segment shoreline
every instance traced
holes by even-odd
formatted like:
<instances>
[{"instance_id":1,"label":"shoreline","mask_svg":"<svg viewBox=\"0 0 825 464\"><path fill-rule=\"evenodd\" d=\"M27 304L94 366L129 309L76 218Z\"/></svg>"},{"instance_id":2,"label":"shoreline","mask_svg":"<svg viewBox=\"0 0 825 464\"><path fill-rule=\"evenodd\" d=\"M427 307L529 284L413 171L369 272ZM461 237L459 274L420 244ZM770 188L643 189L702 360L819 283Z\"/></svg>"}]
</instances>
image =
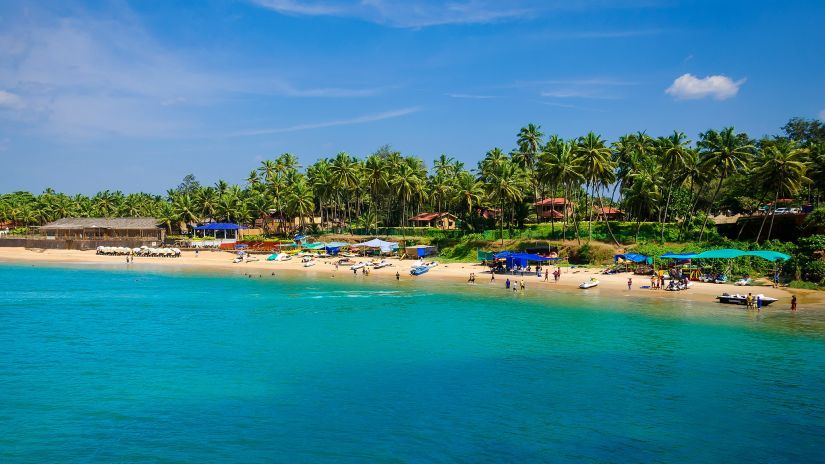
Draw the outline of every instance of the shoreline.
<instances>
[{"instance_id":1,"label":"shoreline","mask_svg":"<svg viewBox=\"0 0 825 464\"><path fill-rule=\"evenodd\" d=\"M476 286L489 288L497 286L503 290L507 277L514 283L524 280L528 293L538 292L548 295L558 291L567 294L583 293L605 297L636 297L666 301L689 301L718 307L715 297L725 292L732 294L760 293L780 300L762 310L788 310L791 296L796 294L801 309L825 311L825 296L822 292L764 286L739 287L732 284L717 284L696 282L690 290L676 292L638 288L649 283L649 276L624 274L603 275L600 268L580 268L562 267L560 282L546 282L532 274L522 276L497 274L493 283L486 268L477 263L440 263L422 276L414 277L409 275L410 261L391 258L392 266L370 271L369 280L393 282L397 271L401 280L425 284L431 282L466 284L471 272L476 273ZM282 262L257 261L240 263L232 263L236 254L223 251L202 251L196 256L193 251L184 251L180 258L162 258L136 257L132 263L126 264L124 256L98 256L95 251L61 250L33 250L17 247L0 247L0 264L91 264L116 269L150 270L154 268L187 271L215 271L238 275L253 274L266 275L286 273L293 277L306 277L315 278L345 276L352 273L348 265L335 268L333 259L318 259L315 266L305 268L298 259ZM597 287L586 290L579 289L578 284L593 277L601 281ZM633 278L633 290L627 291L627 277ZM352 258L355 262L368 261L368 258ZM363 277L359 269L357 276Z\"/></svg>"}]
</instances>

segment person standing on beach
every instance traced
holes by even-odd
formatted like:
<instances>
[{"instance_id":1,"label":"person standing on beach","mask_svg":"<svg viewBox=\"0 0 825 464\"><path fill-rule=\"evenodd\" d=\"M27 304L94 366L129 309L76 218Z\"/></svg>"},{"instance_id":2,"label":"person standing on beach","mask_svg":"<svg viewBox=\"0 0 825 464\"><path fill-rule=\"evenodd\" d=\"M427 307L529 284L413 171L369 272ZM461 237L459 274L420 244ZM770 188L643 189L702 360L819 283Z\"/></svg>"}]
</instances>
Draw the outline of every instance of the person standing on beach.
<instances>
[{"instance_id":1,"label":"person standing on beach","mask_svg":"<svg viewBox=\"0 0 825 464\"><path fill-rule=\"evenodd\" d=\"M400 276L399 272L396 272L396 279L397 281L400 280Z\"/></svg>"},{"instance_id":2,"label":"person standing on beach","mask_svg":"<svg viewBox=\"0 0 825 464\"><path fill-rule=\"evenodd\" d=\"M746 298L746 307L748 310L753 309L753 298L751 293L748 293L748 294Z\"/></svg>"},{"instance_id":3,"label":"person standing on beach","mask_svg":"<svg viewBox=\"0 0 825 464\"><path fill-rule=\"evenodd\" d=\"M522 279L520 282L520 290L524 291L526 287L525 285L525 281Z\"/></svg>"},{"instance_id":4,"label":"person standing on beach","mask_svg":"<svg viewBox=\"0 0 825 464\"><path fill-rule=\"evenodd\" d=\"M797 299L796 295L793 295L791 301L791 308L790 306L791 311L796 311L797 309Z\"/></svg>"},{"instance_id":5,"label":"person standing on beach","mask_svg":"<svg viewBox=\"0 0 825 464\"><path fill-rule=\"evenodd\" d=\"M777 270L774 274L773 282L773 286L774 288L778 288L779 284L779 273Z\"/></svg>"},{"instance_id":6,"label":"person standing on beach","mask_svg":"<svg viewBox=\"0 0 825 464\"><path fill-rule=\"evenodd\" d=\"M545 269L544 277L544 281L547 282L549 279L549 269Z\"/></svg>"},{"instance_id":7,"label":"person standing on beach","mask_svg":"<svg viewBox=\"0 0 825 464\"><path fill-rule=\"evenodd\" d=\"M509 279L510 278L507 278L505 283L505 287L506 289L510 289L511 283Z\"/></svg>"},{"instance_id":8,"label":"person standing on beach","mask_svg":"<svg viewBox=\"0 0 825 464\"><path fill-rule=\"evenodd\" d=\"M761 311L762 303L762 299L761 294L756 296L756 307L757 311Z\"/></svg>"},{"instance_id":9,"label":"person standing on beach","mask_svg":"<svg viewBox=\"0 0 825 464\"><path fill-rule=\"evenodd\" d=\"M632 288L632 278L628 278L627 284L628 288L628 290L629 292Z\"/></svg>"},{"instance_id":10,"label":"person standing on beach","mask_svg":"<svg viewBox=\"0 0 825 464\"><path fill-rule=\"evenodd\" d=\"M491 270L491 282L494 282L495 280L495 272L492 268Z\"/></svg>"}]
</instances>

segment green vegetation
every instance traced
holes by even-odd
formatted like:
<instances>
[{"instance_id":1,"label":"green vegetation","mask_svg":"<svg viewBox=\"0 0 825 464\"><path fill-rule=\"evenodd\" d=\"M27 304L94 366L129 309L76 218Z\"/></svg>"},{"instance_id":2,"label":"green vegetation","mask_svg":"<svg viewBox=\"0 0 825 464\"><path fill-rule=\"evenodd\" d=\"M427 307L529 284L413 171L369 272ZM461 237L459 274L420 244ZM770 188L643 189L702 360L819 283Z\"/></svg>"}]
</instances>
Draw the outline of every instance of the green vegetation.
<instances>
[{"instance_id":1,"label":"green vegetation","mask_svg":"<svg viewBox=\"0 0 825 464\"><path fill-rule=\"evenodd\" d=\"M49 189L39 195L17 192L0 195L0 222L9 228L38 225L66 216L153 216L172 233L184 234L196 223L209 220L253 224L257 219L270 224L265 233L286 238L295 232L407 236L441 245L443 255L450 259L469 259L476 245L516 245L524 240L575 241L575 247L569 248L571 258L580 262L600 262L608 254L598 242L642 250L667 242L724 245L710 217L720 213L765 211L755 238L744 246L785 246L770 241L775 234L776 206L786 203L819 205L825 194L825 124L816 120L792 119L782 129L784 135L755 139L730 127L701 133L694 141L679 131L657 138L641 132L624 135L610 143L594 132L566 140L553 134L547 138L538 125L528 124L517 133L511 151L494 147L471 169L445 154L438 157L429 170L421 158L404 155L385 146L362 159L342 152L303 168L295 155L287 153L264 161L249 173L243 186L218 181L214 186L202 186L192 174L164 195L104 191L91 196L61 194ZM419 227L409 219L420 212L448 212L459 218L457 231L442 231ZM821 283L825 270L820 254L799 255L791 264L794 274L800 278ZM799 228L800 236L823 232L825 213L820 206ZM550 198L562 198L554 213L536 204ZM741 266L757 269L761 265L748 263Z\"/></svg>"}]
</instances>

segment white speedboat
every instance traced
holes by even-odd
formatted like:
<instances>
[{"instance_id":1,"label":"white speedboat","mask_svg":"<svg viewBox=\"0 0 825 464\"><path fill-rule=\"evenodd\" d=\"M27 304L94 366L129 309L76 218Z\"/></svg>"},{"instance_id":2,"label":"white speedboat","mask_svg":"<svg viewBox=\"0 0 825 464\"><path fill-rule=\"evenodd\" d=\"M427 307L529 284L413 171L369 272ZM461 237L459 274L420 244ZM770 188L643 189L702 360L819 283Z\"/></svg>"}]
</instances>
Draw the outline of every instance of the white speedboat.
<instances>
[{"instance_id":1,"label":"white speedboat","mask_svg":"<svg viewBox=\"0 0 825 464\"><path fill-rule=\"evenodd\" d=\"M746 302L747 296L745 295L737 294L731 295L727 293L724 293L720 296L715 297L720 303L742 305L747 305L747 300ZM777 298L768 297L761 294L753 295L752 296L755 305L757 298L760 298L763 306L767 306L779 300L775 299Z\"/></svg>"},{"instance_id":2,"label":"white speedboat","mask_svg":"<svg viewBox=\"0 0 825 464\"><path fill-rule=\"evenodd\" d=\"M734 284L734 285L739 286L750 286L753 281L749 278L744 278L737 280Z\"/></svg>"},{"instance_id":3,"label":"white speedboat","mask_svg":"<svg viewBox=\"0 0 825 464\"><path fill-rule=\"evenodd\" d=\"M373 264L372 267L375 269L380 269L386 267L392 266L392 263L389 263L383 260L381 261Z\"/></svg>"},{"instance_id":4,"label":"white speedboat","mask_svg":"<svg viewBox=\"0 0 825 464\"><path fill-rule=\"evenodd\" d=\"M598 279L592 278L590 280L583 282L579 285L579 288L583 289L587 289L592 288L598 286L600 282Z\"/></svg>"},{"instance_id":5,"label":"white speedboat","mask_svg":"<svg viewBox=\"0 0 825 464\"><path fill-rule=\"evenodd\" d=\"M360 262L355 264L350 267L351 270L357 270L362 268L366 266L366 263L364 262Z\"/></svg>"},{"instance_id":6,"label":"white speedboat","mask_svg":"<svg viewBox=\"0 0 825 464\"><path fill-rule=\"evenodd\" d=\"M310 267L315 265L316 263L316 261L312 260L308 260L310 261L306 261L303 263L303 267Z\"/></svg>"}]
</instances>

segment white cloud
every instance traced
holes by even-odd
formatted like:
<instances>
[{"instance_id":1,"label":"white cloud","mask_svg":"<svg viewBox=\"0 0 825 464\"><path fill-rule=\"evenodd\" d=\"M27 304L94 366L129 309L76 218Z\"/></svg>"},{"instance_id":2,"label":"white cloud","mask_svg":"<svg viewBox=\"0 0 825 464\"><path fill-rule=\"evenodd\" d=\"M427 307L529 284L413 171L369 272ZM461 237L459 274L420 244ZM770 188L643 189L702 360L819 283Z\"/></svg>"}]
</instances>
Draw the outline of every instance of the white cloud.
<instances>
[{"instance_id":1,"label":"white cloud","mask_svg":"<svg viewBox=\"0 0 825 464\"><path fill-rule=\"evenodd\" d=\"M361 116L348 119L311 123L285 127L260 129L236 132L228 135L233 137L244 136L252 136L283 133L323 128L339 126L363 124L373 122L405 116L420 111L420 107L410 107L374 114Z\"/></svg>"},{"instance_id":2,"label":"white cloud","mask_svg":"<svg viewBox=\"0 0 825 464\"><path fill-rule=\"evenodd\" d=\"M403 28L420 28L432 26L452 24L481 24L530 16L541 8L535 6L541 2L527 1L498 2L491 0L465 0L446 2L427 0L316 0L299 2L295 0L251 0L255 4L282 14L309 16L338 16L355 18L379 24Z\"/></svg>"},{"instance_id":3,"label":"white cloud","mask_svg":"<svg viewBox=\"0 0 825 464\"><path fill-rule=\"evenodd\" d=\"M717 100L724 100L736 96L740 88L744 84L745 79L734 81L729 77L722 75L713 75L700 78L688 73L677 78L665 92L673 96L678 99L699 99L711 97Z\"/></svg>"},{"instance_id":4,"label":"white cloud","mask_svg":"<svg viewBox=\"0 0 825 464\"><path fill-rule=\"evenodd\" d=\"M272 75L268 70L226 70L219 66L205 65L194 56L167 48L150 36L131 14L120 14L117 20L104 20L90 16L58 17L43 14L29 16L0 33L0 109L15 109L0 113L0 117L26 123L31 130L72 138L85 138L103 135L129 135L176 136L197 135L199 115L191 109L195 106L208 106L253 95L301 98L329 98L364 97L379 94L387 88L296 87L285 77Z\"/></svg>"},{"instance_id":5,"label":"white cloud","mask_svg":"<svg viewBox=\"0 0 825 464\"><path fill-rule=\"evenodd\" d=\"M0 90L0 108L4 108L17 109L22 107L23 105L22 99L14 93L3 90Z\"/></svg>"}]
</instances>

